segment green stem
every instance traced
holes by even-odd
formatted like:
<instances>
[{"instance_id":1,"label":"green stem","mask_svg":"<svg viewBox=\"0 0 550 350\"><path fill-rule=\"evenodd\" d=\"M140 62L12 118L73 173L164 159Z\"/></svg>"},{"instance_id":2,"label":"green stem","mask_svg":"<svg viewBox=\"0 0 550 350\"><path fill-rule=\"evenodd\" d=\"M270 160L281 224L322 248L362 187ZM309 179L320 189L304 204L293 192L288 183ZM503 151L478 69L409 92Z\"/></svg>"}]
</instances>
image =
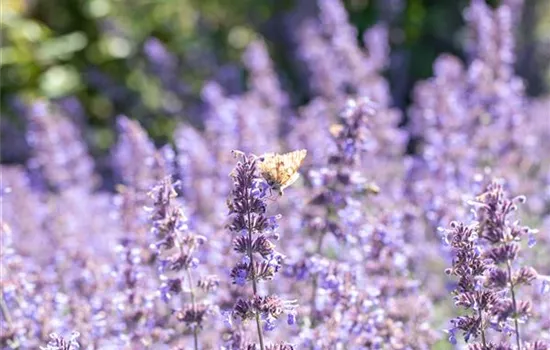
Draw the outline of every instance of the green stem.
<instances>
[{"instance_id":1,"label":"green stem","mask_svg":"<svg viewBox=\"0 0 550 350\"><path fill-rule=\"evenodd\" d=\"M519 327L518 317L517 310L517 306L514 288L514 284L512 280L512 271L511 264L510 260L507 260L507 266L510 289L510 291L513 305L514 315L514 322L516 337L516 341L518 350L521 350L521 345Z\"/></svg>"},{"instance_id":2,"label":"green stem","mask_svg":"<svg viewBox=\"0 0 550 350\"><path fill-rule=\"evenodd\" d=\"M254 299L256 297L257 293L256 275L255 271L254 260L252 249L252 232L251 217L250 208L248 208L247 213L247 217L248 237L249 241L248 254L250 261L250 266L252 281ZM255 316L257 329L260 346L260 350L265 350L264 342L263 337L260 318L260 315L256 311ZM247 198L247 203L250 203L250 198ZM247 197L250 195L248 193Z\"/></svg>"},{"instance_id":3,"label":"green stem","mask_svg":"<svg viewBox=\"0 0 550 350\"><path fill-rule=\"evenodd\" d=\"M196 315L197 310L196 305L196 299L194 285L190 267L186 267L185 270L189 288L193 313ZM185 245L182 238L178 234L176 237L181 256L191 256L196 248L194 243L187 246L187 251L183 250ZM198 350L199 348L198 343L198 339L199 325L195 324L193 328L193 336L194 350Z\"/></svg>"},{"instance_id":4,"label":"green stem","mask_svg":"<svg viewBox=\"0 0 550 350\"><path fill-rule=\"evenodd\" d=\"M483 317L483 312L480 307L479 311L479 315L480 319L481 327L480 326L481 331L481 335L483 347L484 349L487 348L487 344L485 334L485 327Z\"/></svg>"},{"instance_id":5,"label":"green stem","mask_svg":"<svg viewBox=\"0 0 550 350\"><path fill-rule=\"evenodd\" d=\"M316 321L315 314L316 302L318 283L318 277L316 274L313 278L312 290L311 301L310 311L311 327L313 328L315 327L317 322ZM319 236L317 243L317 246L315 251L315 255L320 254L325 234L324 230Z\"/></svg>"},{"instance_id":6,"label":"green stem","mask_svg":"<svg viewBox=\"0 0 550 350\"><path fill-rule=\"evenodd\" d=\"M191 300L193 311L196 315L197 308L196 310L196 299L194 290L194 286L193 282L192 275L189 268L186 269L186 270L188 281L190 292ZM198 324L193 328L194 350L198 350L199 349L198 344L198 329L199 331Z\"/></svg>"},{"instance_id":7,"label":"green stem","mask_svg":"<svg viewBox=\"0 0 550 350\"><path fill-rule=\"evenodd\" d=\"M6 320L10 328L11 328L12 324L12 320L11 315L7 306L4 299L3 295L3 291L2 290L2 295L0 298L0 308L4 317Z\"/></svg>"},{"instance_id":8,"label":"green stem","mask_svg":"<svg viewBox=\"0 0 550 350\"><path fill-rule=\"evenodd\" d=\"M254 264L253 255L251 247L248 250L250 261L252 278L253 294L255 298L257 294L257 290L256 277ZM257 329L260 345L261 350L264 350L264 345L262 332L260 319L260 315L256 312L255 316L256 320ZM252 237L251 230L249 230L249 242L252 243Z\"/></svg>"}]
</instances>

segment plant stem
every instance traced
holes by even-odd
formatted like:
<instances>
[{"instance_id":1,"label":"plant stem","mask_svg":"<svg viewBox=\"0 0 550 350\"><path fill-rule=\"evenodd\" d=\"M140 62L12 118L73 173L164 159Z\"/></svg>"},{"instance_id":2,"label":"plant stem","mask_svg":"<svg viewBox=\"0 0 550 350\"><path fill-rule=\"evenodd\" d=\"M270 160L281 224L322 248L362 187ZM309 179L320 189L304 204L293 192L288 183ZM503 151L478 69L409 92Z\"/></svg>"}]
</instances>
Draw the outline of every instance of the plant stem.
<instances>
[{"instance_id":1,"label":"plant stem","mask_svg":"<svg viewBox=\"0 0 550 350\"><path fill-rule=\"evenodd\" d=\"M8 324L11 329L12 324L12 320L11 315L7 306L4 299L3 295L1 296L0 297L0 306L2 313Z\"/></svg>"},{"instance_id":2,"label":"plant stem","mask_svg":"<svg viewBox=\"0 0 550 350\"><path fill-rule=\"evenodd\" d=\"M249 255L251 267L252 280L253 292L255 298L257 294L257 292L256 277L252 250L253 249L249 248ZM261 350L264 350L264 345L262 332L260 319L260 315L256 312L255 316L256 320L257 329L260 345ZM252 242L252 235L250 229L249 232L249 242Z\"/></svg>"},{"instance_id":3,"label":"plant stem","mask_svg":"<svg viewBox=\"0 0 550 350\"><path fill-rule=\"evenodd\" d=\"M318 277L316 274L313 278L312 290L311 301L310 312L311 326L313 329L316 325L315 311L316 305L316 300L318 284ZM324 230L319 236L316 249L315 251L315 255L320 254L325 234Z\"/></svg>"},{"instance_id":4,"label":"plant stem","mask_svg":"<svg viewBox=\"0 0 550 350\"><path fill-rule=\"evenodd\" d=\"M521 347L520 336L518 319L517 310L517 305L515 296L514 285L512 279L512 271L511 264L510 260L507 260L507 266L510 289L510 291L513 305L514 315L514 322L516 337L516 341L518 350L521 350Z\"/></svg>"},{"instance_id":5,"label":"plant stem","mask_svg":"<svg viewBox=\"0 0 550 350\"><path fill-rule=\"evenodd\" d=\"M483 347L485 349L487 346L485 335L485 328L483 318L483 312L480 307L479 310L479 314L481 326L481 335Z\"/></svg>"},{"instance_id":6,"label":"plant stem","mask_svg":"<svg viewBox=\"0 0 550 350\"><path fill-rule=\"evenodd\" d=\"M197 308L196 310L196 299L194 290L194 286L193 282L192 275L189 268L186 269L186 270L188 281L190 292L191 300L193 311L196 315ZM194 350L198 350L199 349L198 344L198 325L194 325L196 326L193 328Z\"/></svg>"},{"instance_id":7,"label":"plant stem","mask_svg":"<svg viewBox=\"0 0 550 350\"><path fill-rule=\"evenodd\" d=\"M191 270L188 265L185 269L189 289L190 293L192 307L194 315L196 316L197 309L196 306L196 299L194 285ZM193 254L195 247L194 243L187 247L189 248L184 252L184 246L183 239L179 236L177 236L177 241L181 256L190 256ZM199 350L198 341L198 333L199 329L197 323L193 328L193 334L194 350Z\"/></svg>"},{"instance_id":8,"label":"plant stem","mask_svg":"<svg viewBox=\"0 0 550 350\"><path fill-rule=\"evenodd\" d=\"M250 261L253 292L254 298L256 297L257 293L256 276L255 272L254 259L252 249L252 234L251 215L250 208L247 208L247 218L248 236L249 242L248 253ZM255 316L257 329L260 345L260 350L265 350L260 319L260 316L256 311ZM246 204L250 203L250 192L247 192L247 197Z\"/></svg>"}]
</instances>

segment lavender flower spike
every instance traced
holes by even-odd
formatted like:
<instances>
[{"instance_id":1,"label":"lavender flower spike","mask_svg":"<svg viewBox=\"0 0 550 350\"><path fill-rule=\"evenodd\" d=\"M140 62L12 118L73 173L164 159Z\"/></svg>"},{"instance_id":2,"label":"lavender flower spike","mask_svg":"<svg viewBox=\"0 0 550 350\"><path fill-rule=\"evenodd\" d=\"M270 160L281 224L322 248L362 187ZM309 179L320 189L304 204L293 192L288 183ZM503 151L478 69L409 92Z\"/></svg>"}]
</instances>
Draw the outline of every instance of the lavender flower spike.
<instances>
[{"instance_id":1,"label":"lavender flower spike","mask_svg":"<svg viewBox=\"0 0 550 350\"><path fill-rule=\"evenodd\" d=\"M454 222L449 229L447 239L454 252L453 266L445 272L459 278L457 287L454 291L455 305L466 309L468 313L450 320L453 326L449 332L451 341L455 340L454 334L458 330L462 331L466 342L479 338L482 342L470 344L470 349L513 349L505 340L497 345L491 340L491 332L506 334L515 340L516 349L531 348L522 337L519 325L531 317L534 311L530 300L519 300L519 287L531 284L539 276L533 267L525 266L518 266L521 239L528 235L531 230L527 227L520 225L518 220L514 220L513 212L517 210L517 204L525 202L525 197L521 196L509 198L504 191L502 184L495 180L487 186L485 191L469 203L474 206L476 216L478 220L468 225ZM534 344L540 347L543 342L537 340Z\"/></svg>"},{"instance_id":2,"label":"lavender flower spike","mask_svg":"<svg viewBox=\"0 0 550 350\"><path fill-rule=\"evenodd\" d=\"M251 297L239 298L235 304L231 313L232 317L242 321L255 320L261 350L269 349L271 345L265 345L263 332L269 332L275 328L275 322L282 313L289 315L288 320L290 324L294 323L294 316L297 305L296 301L281 299L278 295L259 296L259 282L273 279L276 273L280 271L284 256L275 251L275 245L272 241L279 237L275 233L278 226L276 222L277 216L267 217L268 184L258 173L258 157L237 151L232 152L240 160L231 174L233 181L233 189L227 202L229 210L229 221L227 227L234 236L233 249L243 256L232 269L231 276L234 284L244 286L247 282L251 282L253 294ZM255 349L255 344L248 348Z\"/></svg>"},{"instance_id":3,"label":"lavender flower spike","mask_svg":"<svg viewBox=\"0 0 550 350\"><path fill-rule=\"evenodd\" d=\"M195 255L197 251L206 241L206 237L193 233L190 229L183 209L174 202L177 194L170 176L161 181L150 193L150 197L154 200L154 204L151 217L152 225L151 231L154 235L156 241L151 245L157 256L158 266L161 282L160 293L162 300L168 303L174 296L188 292L189 300L180 308L172 312L177 320L193 333L194 350L198 350L198 333L203 327L206 317L215 312L214 307L205 301L198 301L198 291L196 287L208 292L214 290L218 284L217 277L209 276L195 284L193 280L194 271L199 264L199 260Z\"/></svg>"}]
</instances>

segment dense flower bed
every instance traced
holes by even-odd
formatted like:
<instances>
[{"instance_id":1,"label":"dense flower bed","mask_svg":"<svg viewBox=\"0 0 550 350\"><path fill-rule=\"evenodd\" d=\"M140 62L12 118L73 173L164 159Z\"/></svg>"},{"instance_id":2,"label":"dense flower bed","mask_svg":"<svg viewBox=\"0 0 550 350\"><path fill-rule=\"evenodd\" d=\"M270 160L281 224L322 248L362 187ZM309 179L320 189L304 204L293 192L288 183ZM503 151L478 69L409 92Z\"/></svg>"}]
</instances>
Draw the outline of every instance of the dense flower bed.
<instances>
[{"instance_id":1,"label":"dense flower bed","mask_svg":"<svg viewBox=\"0 0 550 350\"><path fill-rule=\"evenodd\" d=\"M448 348L541 350L550 348L550 156L550 99L528 99L521 81L514 73L513 12L505 5L494 10L474 0L466 14L472 52L467 64L448 54L436 59L433 77L415 86L409 121L403 125L400 111L392 107L388 85L381 73L389 60L386 29L380 25L366 31L360 45L340 0L319 0L319 16L295 29L296 52L314 99L295 109L281 86L262 40L250 44L242 61L249 71L247 92L231 96L215 81L206 82L202 91L204 130L182 123L174 131L174 144L157 147L141 126L124 115L117 118L118 139L110 154L115 191L102 190L94 159L89 155L79 127L62 106L42 100L21 109L28 121L27 141L33 151L26 166L2 166L1 347L7 349L341 349L413 349ZM283 191L266 176L266 157L302 149L308 150L303 163L280 165L286 179L296 172L302 176ZM170 85L170 54L154 38L146 47L161 80Z\"/></svg>"}]
</instances>

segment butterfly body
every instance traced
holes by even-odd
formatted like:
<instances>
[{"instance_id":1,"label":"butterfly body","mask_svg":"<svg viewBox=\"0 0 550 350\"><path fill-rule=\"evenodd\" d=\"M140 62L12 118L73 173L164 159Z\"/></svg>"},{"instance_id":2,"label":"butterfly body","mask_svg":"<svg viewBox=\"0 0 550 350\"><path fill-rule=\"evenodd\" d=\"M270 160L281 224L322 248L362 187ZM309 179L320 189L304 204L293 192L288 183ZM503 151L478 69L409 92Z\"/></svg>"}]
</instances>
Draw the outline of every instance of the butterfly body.
<instances>
[{"instance_id":1,"label":"butterfly body","mask_svg":"<svg viewBox=\"0 0 550 350\"><path fill-rule=\"evenodd\" d=\"M266 153L260 157L259 168L260 172L272 190L276 191L281 195L283 194L283 190L293 184L300 176L297 171L308 152L304 149L283 154L271 153Z\"/></svg>"}]
</instances>

